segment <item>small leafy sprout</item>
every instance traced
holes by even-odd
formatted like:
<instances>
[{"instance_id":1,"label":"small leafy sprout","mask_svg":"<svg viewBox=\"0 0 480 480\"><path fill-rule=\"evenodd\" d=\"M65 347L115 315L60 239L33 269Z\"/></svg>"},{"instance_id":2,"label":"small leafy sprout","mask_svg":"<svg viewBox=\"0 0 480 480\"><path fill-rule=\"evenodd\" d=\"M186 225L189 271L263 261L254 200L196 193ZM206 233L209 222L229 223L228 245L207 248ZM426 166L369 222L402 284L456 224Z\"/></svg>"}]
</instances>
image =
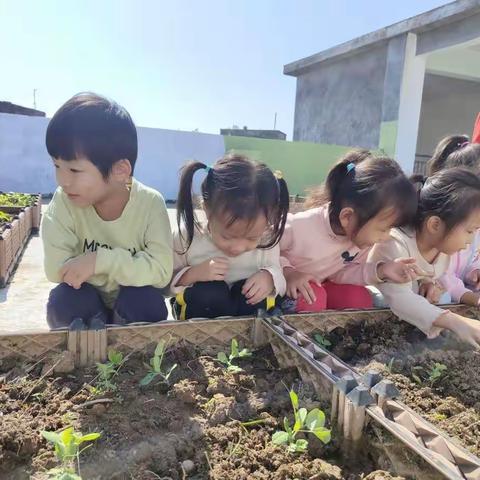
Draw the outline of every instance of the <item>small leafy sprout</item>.
<instances>
[{"instance_id":1,"label":"small leafy sprout","mask_svg":"<svg viewBox=\"0 0 480 480\"><path fill-rule=\"evenodd\" d=\"M319 333L315 333L313 337L314 337L314 341L321 347L322 347L326 349L332 345L331 343L326 337Z\"/></svg>"},{"instance_id":2,"label":"small leafy sprout","mask_svg":"<svg viewBox=\"0 0 480 480\"><path fill-rule=\"evenodd\" d=\"M158 343L155 350L154 355L150 360L150 365L146 364L145 365L149 371L145 376L140 382L140 385L143 386L149 385L157 376L161 377L163 382L165 382L168 386L169 378L173 371L177 366L175 363L168 371L162 369L162 364L163 360L166 350L165 345L165 341L161 339Z\"/></svg>"},{"instance_id":3,"label":"small leafy sprout","mask_svg":"<svg viewBox=\"0 0 480 480\"><path fill-rule=\"evenodd\" d=\"M446 415L442 413L434 413L432 416L433 419L439 422L446 420L448 418L447 415Z\"/></svg>"},{"instance_id":4,"label":"small leafy sprout","mask_svg":"<svg viewBox=\"0 0 480 480\"><path fill-rule=\"evenodd\" d=\"M419 374L424 369L420 366L416 366L412 368L412 370L411 375L413 380L419 385L423 385L423 381Z\"/></svg>"},{"instance_id":5,"label":"small leafy sprout","mask_svg":"<svg viewBox=\"0 0 480 480\"><path fill-rule=\"evenodd\" d=\"M75 465L78 461L80 455L88 446L80 450L80 446L84 443L98 439L102 435L99 433L92 433L84 435L80 432L75 432L72 426L60 432L42 431L41 434L46 440L54 444L55 453L58 459L61 463L61 466L48 471L49 478L60 480L81 480L81 477L76 474Z\"/></svg>"},{"instance_id":6,"label":"small leafy sprout","mask_svg":"<svg viewBox=\"0 0 480 480\"><path fill-rule=\"evenodd\" d=\"M114 391L118 388L112 381L112 379L117 372L123 361L123 354L119 352L112 349L108 353L108 361L104 363L97 363L96 366L97 366L98 378L97 385L91 389L93 393L104 393L110 391Z\"/></svg>"},{"instance_id":7,"label":"small leafy sprout","mask_svg":"<svg viewBox=\"0 0 480 480\"><path fill-rule=\"evenodd\" d=\"M286 445L289 452L296 453L306 452L309 442L305 439L296 439L297 433L312 433L321 441L325 444L331 440L331 431L325 428L325 416L324 412L317 408L312 409L309 413L306 408L299 408L298 396L294 390L290 390L289 393L293 409L295 422L292 429L289 423L288 418L284 418L284 430L275 432L272 437L272 442L277 445Z\"/></svg>"},{"instance_id":8,"label":"small leafy sprout","mask_svg":"<svg viewBox=\"0 0 480 480\"><path fill-rule=\"evenodd\" d=\"M391 374L394 373L393 368L394 370L395 357L392 357L387 365L385 366L387 371Z\"/></svg>"},{"instance_id":9,"label":"small leafy sprout","mask_svg":"<svg viewBox=\"0 0 480 480\"><path fill-rule=\"evenodd\" d=\"M238 342L234 337L231 342L231 352L228 357L224 352L219 352L217 356L217 360L226 366L228 372L237 373L241 372L244 370L236 365L232 363L234 359L238 358L242 358L249 357L252 355L251 351L244 347L240 352L238 346Z\"/></svg>"},{"instance_id":10,"label":"small leafy sprout","mask_svg":"<svg viewBox=\"0 0 480 480\"><path fill-rule=\"evenodd\" d=\"M436 362L433 366L429 372L429 375L428 380L432 386L444 375L447 369L447 366L441 363Z\"/></svg>"}]
</instances>

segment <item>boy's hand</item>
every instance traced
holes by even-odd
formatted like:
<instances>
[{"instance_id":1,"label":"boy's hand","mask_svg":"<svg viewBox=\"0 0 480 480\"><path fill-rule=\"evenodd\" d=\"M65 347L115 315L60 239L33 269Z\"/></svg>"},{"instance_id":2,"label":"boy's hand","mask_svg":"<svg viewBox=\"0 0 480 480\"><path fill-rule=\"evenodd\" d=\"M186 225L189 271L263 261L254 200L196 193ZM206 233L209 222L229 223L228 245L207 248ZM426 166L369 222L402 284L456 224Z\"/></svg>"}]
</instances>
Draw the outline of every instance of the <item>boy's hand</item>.
<instances>
[{"instance_id":1,"label":"boy's hand","mask_svg":"<svg viewBox=\"0 0 480 480\"><path fill-rule=\"evenodd\" d=\"M242 293L246 298L249 305L254 305L260 302L273 292L274 288L273 276L267 270L261 270L247 279L242 288Z\"/></svg>"},{"instance_id":2,"label":"boy's hand","mask_svg":"<svg viewBox=\"0 0 480 480\"><path fill-rule=\"evenodd\" d=\"M320 282L313 275L295 270L295 269L286 267L288 268L284 268L284 273L287 283L287 296L297 300L299 292L308 304L312 304L316 301L316 297L314 291L311 286L310 282L316 283L317 285L321 286Z\"/></svg>"},{"instance_id":3,"label":"boy's hand","mask_svg":"<svg viewBox=\"0 0 480 480\"><path fill-rule=\"evenodd\" d=\"M465 279L465 283L470 286L475 290L479 290L480 288L480 271L479 269L475 269L467 274Z\"/></svg>"},{"instance_id":4,"label":"boy's hand","mask_svg":"<svg viewBox=\"0 0 480 480\"><path fill-rule=\"evenodd\" d=\"M405 283L416 280L421 277L430 277L434 275L426 272L416 265L416 260L413 258L400 258L392 261L389 261L379 264L377 268L377 274L378 278L384 281L389 281L395 283Z\"/></svg>"},{"instance_id":5,"label":"boy's hand","mask_svg":"<svg viewBox=\"0 0 480 480\"><path fill-rule=\"evenodd\" d=\"M96 256L96 252L90 252L69 260L63 265L59 272L63 282L78 290L95 272Z\"/></svg>"}]
</instances>

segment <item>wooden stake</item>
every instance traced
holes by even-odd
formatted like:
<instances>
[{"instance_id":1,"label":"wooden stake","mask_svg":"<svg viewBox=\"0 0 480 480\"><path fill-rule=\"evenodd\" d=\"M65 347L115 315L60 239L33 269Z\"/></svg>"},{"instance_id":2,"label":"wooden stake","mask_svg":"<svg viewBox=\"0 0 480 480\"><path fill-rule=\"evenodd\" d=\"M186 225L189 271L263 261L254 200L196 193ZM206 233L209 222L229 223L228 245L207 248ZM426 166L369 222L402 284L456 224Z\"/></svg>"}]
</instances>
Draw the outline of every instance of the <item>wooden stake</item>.
<instances>
[{"instance_id":1,"label":"wooden stake","mask_svg":"<svg viewBox=\"0 0 480 480\"><path fill-rule=\"evenodd\" d=\"M338 412L339 391L338 390L334 385L332 390L331 409L331 424L334 422L337 416Z\"/></svg>"}]
</instances>

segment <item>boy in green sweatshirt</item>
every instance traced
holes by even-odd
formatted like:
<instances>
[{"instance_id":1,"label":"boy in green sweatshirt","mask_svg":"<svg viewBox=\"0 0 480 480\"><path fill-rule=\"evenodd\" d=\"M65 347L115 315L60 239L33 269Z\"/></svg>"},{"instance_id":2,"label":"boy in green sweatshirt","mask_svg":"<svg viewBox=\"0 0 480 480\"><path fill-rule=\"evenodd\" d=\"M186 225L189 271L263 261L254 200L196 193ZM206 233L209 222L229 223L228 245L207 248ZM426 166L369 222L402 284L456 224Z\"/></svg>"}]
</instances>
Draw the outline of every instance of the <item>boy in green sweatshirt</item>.
<instances>
[{"instance_id":1,"label":"boy in green sweatshirt","mask_svg":"<svg viewBox=\"0 0 480 480\"><path fill-rule=\"evenodd\" d=\"M125 109L109 99L90 93L82 93L71 98L55 113L47 128L46 145L54 165L58 187L42 219L41 232L44 248L44 266L47 279L59 284L51 291L47 305L47 320L50 328L69 327L73 329L102 328L106 323L156 322L168 318L165 302L160 289L169 283L172 273L172 240L168 214L161 194L132 178L137 156L137 132L131 117Z\"/></svg>"}]
</instances>

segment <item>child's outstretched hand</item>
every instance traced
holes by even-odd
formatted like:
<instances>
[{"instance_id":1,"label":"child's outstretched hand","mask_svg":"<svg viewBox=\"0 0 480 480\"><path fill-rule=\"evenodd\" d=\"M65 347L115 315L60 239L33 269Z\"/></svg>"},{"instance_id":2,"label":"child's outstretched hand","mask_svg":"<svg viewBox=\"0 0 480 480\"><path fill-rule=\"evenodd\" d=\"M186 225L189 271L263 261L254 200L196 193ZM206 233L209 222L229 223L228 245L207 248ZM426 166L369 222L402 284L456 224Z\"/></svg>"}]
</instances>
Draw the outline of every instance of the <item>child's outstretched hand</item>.
<instances>
[{"instance_id":1,"label":"child's outstretched hand","mask_svg":"<svg viewBox=\"0 0 480 480\"><path fill-rule=\"evenodd\" d=\"M64 263L64 264L60 270L60 276L63 281L75 289L80 289L83 283L87 281L95 272L96 256L96 252L90 252L71 259Z\"/></svg>"},{"instance_id":2,"label":"child's outstretched hand","mask_svg":"<svg viewBox=\"0 0 480 480\"><path fill-rule=\"evenodd\" d=\"M427 278L432 276L432 274L425 272L416 264L416 260L413 258L399 258L392 261L388 261L380 264L377 268L377 277L383 281L389 281L393 283L406 283L421 278Z\"/></svg>"},{"instance_id":3,"label":"child's outstretched hand","mask_svg":"<svg viewBox=\"0 0 480 480\"><path fill-rule=\"evenodd\" d=\"M308 304L313 304L316 300L316 296L310 282L320 285L316 277L310 274L298 271L292 268L285 268L284 273L287 283L287 296L297 300L299 292Z\"/></svg>"},{"instance_id":4,"label":"child's outstretched hand","mask_svg":"<svg viewBox=\"0 0 480 480\"><path fill-rule=\"evenodd\" d=\"M438 317L433 324L435 326L448 329L454 332L459 338L461 340L471 345L478 350L480 350L480 322L476 320L470 319L451 312L447 311Z\"/></svg>"},{"instance_id":5,"label":"child's outstretched hand","mask_svg":"<svg viewBox=\"0 0 480 480\"><path fill-rule=\"evenodd\" d=\"M480 271L479 269L475 269L467 274L465 278L465 283L470 286L475 290L479 290L480 288Z\"/></svg>"},{"instance_id":6,"label":"child's outstretched hand","mask_svg":"<svg viewBox=\"0 0 480 480\"><path fill-rule=\"evenodd\" d=\"M247 279L242 288L242 293L246 298L249 305L254 305L260 302L273 292L274 288L273 276L266 270L261 270L256 273Z\"/></svg>"}]
</instances>

